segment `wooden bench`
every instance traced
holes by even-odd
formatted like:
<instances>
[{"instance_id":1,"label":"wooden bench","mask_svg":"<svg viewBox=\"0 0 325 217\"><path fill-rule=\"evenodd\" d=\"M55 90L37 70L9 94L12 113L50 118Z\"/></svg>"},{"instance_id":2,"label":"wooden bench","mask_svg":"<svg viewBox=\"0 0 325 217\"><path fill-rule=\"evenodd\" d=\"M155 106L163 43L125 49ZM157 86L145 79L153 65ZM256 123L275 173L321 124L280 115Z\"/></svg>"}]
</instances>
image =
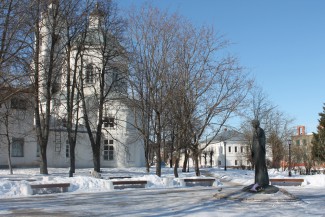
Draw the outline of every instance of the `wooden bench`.
<instances>
[{"instance_id":1,"label":"wooden bench","mask_svg":"<svg viewBox=\"0 0 325 217\"><path fill-rule=\"evenodd\" d=\"M130 178L132 177L124 176L122 177L109 177L109 179L123 179Z\"/></svg>"},{"instance_id":2,"label":"wooden bench","mask_svg":"<svg viewBox=\"0 0 325 217\"><path fill-rule=\"evenodd\" d=\"M14 178L12 179L7 179L10 181L22 181L33 182L38 180L35 179L26 179L20 178L22 179L18 178Z\"/></svg>"},{"instance_id":3,"label":"wooden bench","mask_svg":"<svg viewBox=\"0 0 325 217\"><path fill-rule=\"evenodd\" d=\"M297 186L301 185L304 181L304 179L285 178L275 178L273 179L269 179L269 180L271 184L272 185L289 186Z\"/></svg>"},{"instance_id":4,"label":"wooden bench","mask_svg":"<svg viewBox=\"0 0 325 217\"><path fill-rule=\"evenodd\" d=\"M118 181L112 181L112 183L114 187L114 189L118 189L133 188L145 188L145 187L148 182L144 180L120 180Z\"/></svg>"},{"instance_id":5,"label":"wooden bench","mask_svg":"<svg viewBox=\"0 0 325 217\"><path fill-rule=\"evenodd\" d=\"M70 183L50 183L48 184L34 184L30 185L32 190L33 190L33 194L41 194L58 193L67 192L70 185Z\"/></svg>"},{"instance_id":6,"label":"wooden bench","mask_svg":"<svg viewBox=\"0 0 325 217\"><path fill-rule=\"evenodd\" d=\"M185 186L213 186L213 184L215 181L215 179L213 178L196 178L198 179L192 178L184 178L186 179L181 179L183 182L184 180ZM181 183L181 186L183 186L183 183Z\"/></svg>"}]
</instances>

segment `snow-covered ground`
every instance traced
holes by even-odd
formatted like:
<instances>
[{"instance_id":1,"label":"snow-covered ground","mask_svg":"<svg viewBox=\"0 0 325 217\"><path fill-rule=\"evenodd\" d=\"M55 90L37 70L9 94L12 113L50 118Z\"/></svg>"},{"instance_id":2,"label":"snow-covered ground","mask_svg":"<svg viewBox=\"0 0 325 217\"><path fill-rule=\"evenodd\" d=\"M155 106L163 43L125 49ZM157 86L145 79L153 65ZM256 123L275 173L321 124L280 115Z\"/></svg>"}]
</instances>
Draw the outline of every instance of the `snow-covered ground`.
<instances>
[{"instance_id":1,"label":"snow-covered ground","mask_svg":"<svg viewBox=\"0 0 325 217\"><path fill-rule=\"evenodd\" d=\"M154 167L148 175L143 168L130 168L124 169L102 168L101 179L91 177L90 169L77 169L74 177L68 178L68 168L49 168L49 175L40 175L38 168L28 169L14 169L14 175L8 175L8 170L0 170L0 204L12 204L11 201L16 201L16 205L21 201L32 201L40 198L47 199L48 195L33 195L29 184L52 183L70 183L69 192L61 194L52 194L51 196L74 198L78 195L82 195L92 201L92 197L96 197L100 194L111 195L114 200L107 204L121 203L130 205L130 210L124 207L124 215L143 216L154 216L149 210L155 210L155 216L160 216L159 213L164 216L216 216L212 213L218 213L222 216L240 216L248 212L252 216L262 216L261 211L267 216L283 216L324 215L321 210L325 204L325 175L321 174L316 175L304 176L293 174L293 178L301 178L305 180L302 186L290 187L280 187L286 191L271 195L249 195L238 193L242 187L252 184L254 180L254 171L230 169L226 171L218 168L201 168L202 176L214 176L217 180L213 187L181 187L179 179L186 177L195 177L193 169L188 173L179 172L179 178L174 178L172 168L162 168L162 178L155 175ZM124 177L129 175L131 180L147 180L148 184L145 189L139 189L113 190L108 177ZM177 207L169 208L170 204L163 206L158 203L160 199L156 194L167 194L171 204L177 205ZM269 169L269 178L286 178L288 173ZM7 209L5 205L0 206L0 215L11 213L12 207ZM110 207L111 212L105 216L119 216L113 215L114 207ZM138 206L139 201L148 201ZM103 215L99 208L96 214ZM116 212L118 212L120 205L116 205ZM52 214L58 212L52 207ZM193 204L197 204L196 209L193 211ZM74 206L64 208L72 210ZM133 193L135 201L131 201ZM48 203L54 203L52 198ZM109 200L103 196L102 200ZM188 200L181 200L184 196ZM170 209L175 211L166 213ZM78 209L73 212L78 214ZM251 209L258 209L256 212ZM33 202L28 206L33 206ZM133 213L128 213L131 209Z\"/></svg>"}]
</instances>

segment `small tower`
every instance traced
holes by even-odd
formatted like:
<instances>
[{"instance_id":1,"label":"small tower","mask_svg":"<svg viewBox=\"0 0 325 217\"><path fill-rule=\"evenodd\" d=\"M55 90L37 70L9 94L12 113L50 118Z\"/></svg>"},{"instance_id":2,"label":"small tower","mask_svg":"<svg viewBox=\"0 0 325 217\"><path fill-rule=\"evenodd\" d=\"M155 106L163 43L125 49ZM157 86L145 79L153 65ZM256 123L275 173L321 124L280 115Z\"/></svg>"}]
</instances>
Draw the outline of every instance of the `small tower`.
<instances>
[{"instance_id":1,"label":"small tower","mask_svg":"<svg viewBox=\"0 0 325 217\"><path fill-rule=\"evenodd\" d=\"M297 126L297 135L305 135L305 126Z\"/></svg>"},{"instance_id":2,"label":"small tower","mask_svg":"<svg viewBox=\"0 0 325 217\"><path fill-rule=\"evenodd\" d=\"M99 3L96 3L94 10L90 13L89 22L89 29L99 29L99 28L102 24L103 17L104 15L103 10L102 12L99 8Z\"/></svg>"}]
</instances>

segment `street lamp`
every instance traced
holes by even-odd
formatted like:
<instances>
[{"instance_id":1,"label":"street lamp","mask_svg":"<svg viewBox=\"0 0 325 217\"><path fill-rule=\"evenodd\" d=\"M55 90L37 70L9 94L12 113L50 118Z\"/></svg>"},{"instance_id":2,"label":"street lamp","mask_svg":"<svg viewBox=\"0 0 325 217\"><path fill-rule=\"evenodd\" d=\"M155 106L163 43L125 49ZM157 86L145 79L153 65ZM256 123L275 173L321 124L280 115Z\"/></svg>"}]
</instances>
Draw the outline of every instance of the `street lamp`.
<instances>
[{"instance_id":1,"label":"street lamp","mask_svg":"<svg viewBox=\"0 0 325 217\"><path fill-rule=\"evenodd\" d=\"M224 141L224 147L225 153L224 154L225 156L224 161L225 165L224 170L226 171L227 170L226 165L226 141Z\"/></svg>"},{"instance_id":2,"label":"street lamp","mask_svg":"<svg viewBox=\"0 0 325 217\"><path fill-rule=\"evenodd\" d=\"M290 139L287 140L289 151L289 177L293 176L292 175L291 170L291 148L292 140Z\"/></svg>"}]
</instances>

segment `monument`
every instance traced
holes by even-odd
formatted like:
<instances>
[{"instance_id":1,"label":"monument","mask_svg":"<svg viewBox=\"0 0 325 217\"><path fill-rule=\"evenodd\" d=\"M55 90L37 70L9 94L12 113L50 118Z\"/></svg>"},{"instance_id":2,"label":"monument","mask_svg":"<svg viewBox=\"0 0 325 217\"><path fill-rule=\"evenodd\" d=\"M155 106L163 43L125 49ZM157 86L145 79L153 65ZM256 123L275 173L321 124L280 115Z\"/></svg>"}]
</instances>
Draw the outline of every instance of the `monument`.
<instances>
[{"instance_id":1,"label":"monument","mask_svg":"<svg viewBox=\"0 0 325 217\"><path fill-rule=\"evenodd\" d=\"M251 153L255 168L255 183L242 189L245 191L258 192L262 191L265 193L274 193L278 191L278 188L269 185L269 178L266 163L266 139L264 130L260 127L260 123L257 119L252 121L253 130L252 147L252 151Z\"/></svg>"}]
</instances>

